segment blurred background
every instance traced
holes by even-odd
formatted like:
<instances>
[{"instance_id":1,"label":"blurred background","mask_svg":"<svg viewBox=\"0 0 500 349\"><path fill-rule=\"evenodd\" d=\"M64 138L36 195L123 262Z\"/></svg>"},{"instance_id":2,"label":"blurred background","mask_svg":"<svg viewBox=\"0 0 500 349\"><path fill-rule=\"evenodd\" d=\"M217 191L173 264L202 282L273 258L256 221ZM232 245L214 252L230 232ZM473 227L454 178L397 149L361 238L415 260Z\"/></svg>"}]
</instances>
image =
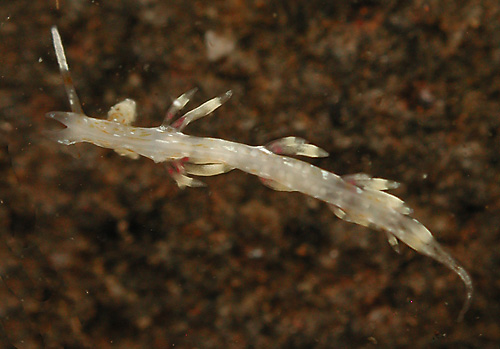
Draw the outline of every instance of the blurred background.
<instances>
[{"instance_id":1,"label":"blurred background","mask_svg":"<svg viewBox=\"0 0 500 349\"><path fill-rule=\"evenodd\" d=\"M384 347L482 348L497 347L500 337L500 183L500 4L493 0L437 1L282 1L240 0L218 1L156 1L21 0L4 2L0 7L0 338L1 347L243 348ZM200 88L190 108L231 89L234 96L212 115L189 126L185 133L259 145L289 135L300 136L329 151L330 157L310 162L341 175L361 172L402 182L402 187L393 192L414 208L413 216L430 229L440 243L470 271L476 288L473 303L463 322L455 322L465 298L463 283L445 267L403 246L399 255L389 247L385 234L341 221L322 203L297 193L274 192L253 177L237 171L202 179L208 187L179 190L162 165L146 159L133 160L87 143L66 147L43 137L43 132L61 127L43 116L48 112L70 110L49 36L51 25L59 28L78 93L88 116L104 117L110 106L127 97L138 103L138 126L159 126L173 98L194 87Z\"/></svg>"}]
</instances>

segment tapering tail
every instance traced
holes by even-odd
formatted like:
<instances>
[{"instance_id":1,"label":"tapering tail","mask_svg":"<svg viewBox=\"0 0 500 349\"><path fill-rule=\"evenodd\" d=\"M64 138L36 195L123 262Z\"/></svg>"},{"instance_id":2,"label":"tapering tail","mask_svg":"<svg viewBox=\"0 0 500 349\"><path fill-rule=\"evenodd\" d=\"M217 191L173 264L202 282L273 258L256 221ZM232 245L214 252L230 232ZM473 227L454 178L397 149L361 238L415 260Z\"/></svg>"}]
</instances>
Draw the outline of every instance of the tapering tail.
<instances>
[{"instance_id":1,"label":"tapering tail","mask_svg":"<svg viewBox=\"0 0 500 349\"><path fill-rule=\"evenodd\" d=\"M386 193L384 190L396 187L396 183L360 174L342 177L345 181L362 189L360 195L346 206L341 208L331 205L330 206L333 211L339 218L378 230L385 231L388 235L390 244L397 249L397 240L401 241L416 251L430 257L443 264L456 273L464 282L466 294L466 299L458 317L458 322L462 321L465 314L470 307L473 295L473 286L471 278L467 271L447 252L441 247L427 228L415 219L409 216L411 210L396 196Z\"/></svg>"}]
</instances>

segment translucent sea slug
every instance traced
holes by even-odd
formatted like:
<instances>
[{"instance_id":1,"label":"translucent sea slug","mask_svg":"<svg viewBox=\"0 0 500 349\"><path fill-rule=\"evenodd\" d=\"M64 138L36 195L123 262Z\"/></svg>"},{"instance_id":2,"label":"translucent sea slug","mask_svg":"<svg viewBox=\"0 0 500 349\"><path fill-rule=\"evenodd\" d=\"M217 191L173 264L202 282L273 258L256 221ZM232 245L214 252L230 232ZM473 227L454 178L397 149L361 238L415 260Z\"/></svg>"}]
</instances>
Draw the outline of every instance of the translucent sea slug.
<instances>
[{"instance_id":1,"label":"translucent sea slug","mask_svg":"<svg viewBox=\"0 0 500 349\"><path fill-rule=\"evenodd\" d=\"M418 252L432 258L450 268L463 280L466 290L466 300L459 316L460 321L471 304L473 290L472 281L467 271L440 246L427 228L410 216L411 211L402 200L386 192L386 190L396 188L399 183L363 174L340 176L289 156L323 157L329 155L326 151L298 137L287 137L273 141L264 146L251 146L221 139L190 136L182 132L189 123L209 114L222 105L232 95L229 91L176 118L194 94L194 89L175 99L161 126L148 128L130 126L136 116L136 103L128 98L109 109L107 119L95 119L84 114L71 79L58 28L52 27L52 35L58 63L64 82L72 112L51 112L46 115L65 125L65 129L52 132L52 136L60 143L68 145L80 142L87 142L102 147L112 149L118 153L135 159L142 155L156 162L168 162L170 174L180 187L196 187L204 184L188 175L209 176L221 174L236 169L258 176L262 183L273 189L283 191L298 191L327 203L336 216L344 220L385 232L392 247L398 251L398 240L403 242Z\"/></svg>"}]
</instances>

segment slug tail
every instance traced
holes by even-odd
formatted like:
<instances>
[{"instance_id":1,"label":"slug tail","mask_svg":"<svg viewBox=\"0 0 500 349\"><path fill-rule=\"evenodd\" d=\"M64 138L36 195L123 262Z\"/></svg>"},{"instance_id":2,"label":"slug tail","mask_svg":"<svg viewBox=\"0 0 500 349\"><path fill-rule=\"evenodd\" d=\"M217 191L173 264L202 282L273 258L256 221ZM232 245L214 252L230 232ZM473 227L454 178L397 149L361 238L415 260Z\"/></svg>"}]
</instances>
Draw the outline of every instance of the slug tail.
<instances>
[{"instance_id":1,"label":"slug tail","mask_svg":"<svg viewBox=\"0 0 500 349\"><path fill-rule=\"evenodd\" d=\"M436 240L432 239L433 240L429 241L423 249L419 249L418 251L432 258L441 263L450 269L458 275L462 280L465 286L466 298L458 317L457 320L459 322L463 321L464 316L469 309L472 301L473 295L474 290L472 280L468 272L447 252L442 248Z\"/></svg>"}]
</instances>

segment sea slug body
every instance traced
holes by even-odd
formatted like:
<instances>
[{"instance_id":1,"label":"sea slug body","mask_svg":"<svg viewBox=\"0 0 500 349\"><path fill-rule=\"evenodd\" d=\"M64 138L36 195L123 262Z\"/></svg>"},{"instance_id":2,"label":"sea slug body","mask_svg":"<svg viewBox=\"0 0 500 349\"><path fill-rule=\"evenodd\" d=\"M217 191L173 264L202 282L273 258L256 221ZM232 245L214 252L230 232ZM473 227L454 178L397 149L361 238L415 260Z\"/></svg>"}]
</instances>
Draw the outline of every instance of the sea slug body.
<instances>
[{"instance_id":1,"label":"sea slug body","mask_svg":"<svg viewBox=\"0 0 500 349\"><path fill-rule=\"evenodd\" d=\"M458 318L462 320L471 303L473 292L472 280L466 270L440 246L428 229L410 215L411 211L402 200L385 191L397 187L399 183L363 174L339 176L291 156L322 157L329 155L326 151L298 137L286 137L271 142L264 146L252 146L220 139L190 136L182 132L190 123L211 113L231 97L231 90L211 100L175 119L196 91L191 90L177 98L167 112L164 122L158 127L147 128L130 126L136 117L136 103L129 98L111 107L106 120L89 117L84 114L72 82L61 39L56 27L52 27L52 35L57 58L72 112L53 112L46 114L67 127L51 134L58 142L67 145L84 142L111 149L121 155L136 159L140 156L146 157L156 162L168 162L169 173L180 187L195 187L205 185L200 181L189 176L213 176L237 169L258 176L262 183L275 190L286 191L298 191L327 203L336 216L344 220L385 232L392 247L398 252L398 241L401 241L420 253L429 256L454 271L465 283L466 299Z\"/></svg>"}]
</instances>

